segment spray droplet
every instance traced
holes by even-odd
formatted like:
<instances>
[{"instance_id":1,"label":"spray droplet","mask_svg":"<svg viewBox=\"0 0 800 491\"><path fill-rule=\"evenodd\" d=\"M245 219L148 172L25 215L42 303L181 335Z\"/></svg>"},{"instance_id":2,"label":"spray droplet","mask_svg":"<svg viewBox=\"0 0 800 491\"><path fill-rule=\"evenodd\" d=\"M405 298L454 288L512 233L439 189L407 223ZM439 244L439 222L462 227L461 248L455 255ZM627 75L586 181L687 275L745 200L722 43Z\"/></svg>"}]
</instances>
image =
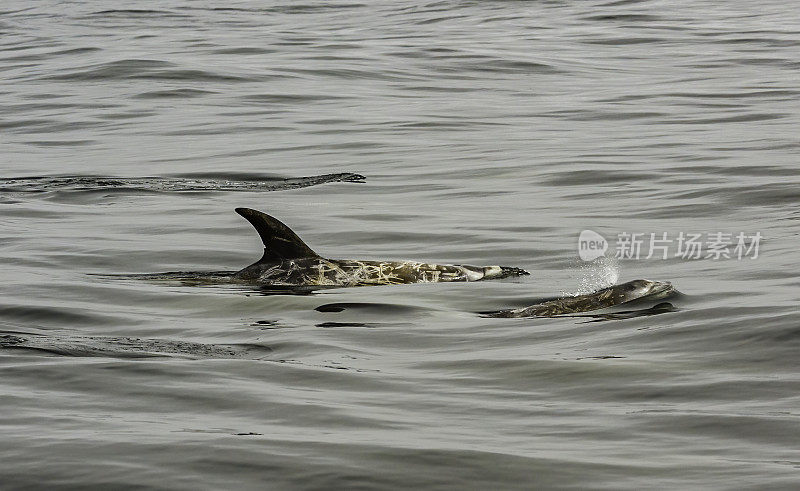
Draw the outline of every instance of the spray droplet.
<instances>
[{"instance_id":1,"label":"spray droplet","mask_svg":"<svg viewBox=\"0 0 800 491\"><path fill-rule=\"evenodd\" d=\"M580 274L578 278L578 286L577 291L568 294L573 295L581 295L591 293L603 288L607 288L617 283L620 275L619 266L617 258L604 256L583 264L579 268Z\"/></svg>"}]
</instances>

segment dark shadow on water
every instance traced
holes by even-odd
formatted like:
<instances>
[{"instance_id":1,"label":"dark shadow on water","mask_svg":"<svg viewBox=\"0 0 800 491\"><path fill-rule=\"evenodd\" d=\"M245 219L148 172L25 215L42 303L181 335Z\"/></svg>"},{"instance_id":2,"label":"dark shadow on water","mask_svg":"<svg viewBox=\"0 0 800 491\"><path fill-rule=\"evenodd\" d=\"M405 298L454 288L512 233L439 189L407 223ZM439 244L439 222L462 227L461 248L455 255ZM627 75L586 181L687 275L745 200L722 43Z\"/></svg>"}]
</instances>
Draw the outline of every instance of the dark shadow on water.
<instances>
[{"instance_id":1,"label":"dark shadow on water","mask_svg":"<svg viewBox=\"0 0 800 491\"><path fill-rule=\"evenodd\" d=\"M329 289L336 287L312 286L287 286L271 285L260 287L254 290L248 290L251 292L263 296L282 295L309 296L315 294L317 291Z\"/></svg>"},{"instance_id":2,"label":"dark shadow on water","mask_svg":"<svg viewBox=\"0 0 800 491\"><path fill-rule=\"evenodd\" d=\"M347 310L356 310L360 312L372 312L382 314L392 314L418 312L428 309L413 306L396 304L384 303L352 302L344 302L340 303L333 303L321 305L313 309L319 312L337 313Z\"/></svg>"},{"instance_id":3,"label":"dark shadow on water","mask_svg":"<svg viewBox=\"0 0 800 491\"><path fill-rule=\"evenodd\" d=\"M316 324L316 327L327 328L357 327L368 328L372 328L379 327L379 324L371 323L349 322L324 322L322 323Z\"/></svg>"}]
</instances>

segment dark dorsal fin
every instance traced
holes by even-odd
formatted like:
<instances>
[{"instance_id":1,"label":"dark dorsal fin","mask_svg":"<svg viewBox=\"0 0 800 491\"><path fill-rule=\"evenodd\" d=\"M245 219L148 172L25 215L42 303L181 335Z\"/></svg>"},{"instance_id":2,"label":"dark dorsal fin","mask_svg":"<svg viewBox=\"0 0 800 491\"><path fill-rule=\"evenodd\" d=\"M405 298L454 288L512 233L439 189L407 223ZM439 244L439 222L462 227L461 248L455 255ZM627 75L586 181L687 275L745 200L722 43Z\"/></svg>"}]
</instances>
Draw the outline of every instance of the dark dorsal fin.
<instances>
[{"instance_id":1,"label":"dark dorsal fin","mask_svg":"<svg viewBox=\"0 0 800 491\"><path fill-rule=\"evenodd\" d=\"M261 238L265 248L264 255L259 262L265 262L273 260L290 259L310 257L320 257L311 249L285 224L273 217L259 211L247 208L236 208L235 211L250 222L255 228Z\"/></svg>"}]
</instances>

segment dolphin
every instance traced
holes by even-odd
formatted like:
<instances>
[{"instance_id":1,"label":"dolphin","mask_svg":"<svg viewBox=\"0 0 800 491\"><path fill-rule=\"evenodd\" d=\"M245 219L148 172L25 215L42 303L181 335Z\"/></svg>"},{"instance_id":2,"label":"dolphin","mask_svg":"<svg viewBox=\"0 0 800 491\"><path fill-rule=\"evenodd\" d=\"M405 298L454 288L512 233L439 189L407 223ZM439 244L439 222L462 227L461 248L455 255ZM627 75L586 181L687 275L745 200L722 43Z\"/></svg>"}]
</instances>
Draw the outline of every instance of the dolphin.
<instances>
[{"instance_id":1,"label":"dolphin","mask_svg":"<svg viewBox=\"0 0 800 491\"><path fill-rule=\"evenodd\" d=\"M301 240L299 236L279 220L265 213L249 208L236 208L235 211L253 225L263 242L264 252L260 260L231 275L231 281L253 284L276 286L303 286L344 287L416 283L477 281L530 274L521 268L498 266L442 265L411 261L381 261L338 259L328 259L320 256Z\"/></svg>"},{"instance_id":2,"label":"dolphin","mask_svg":"<svg viewBox=\"0 0 800 491\"><path fill-rule=\"evenodd\" d=\"M677 293L671 283L642 279L638 279L598 290L598 291L588 294L564 297L544 301L522 308L479 313L486 317L511 318L528 317L552 317L598 310L642 299L653 300L665 298Z\"/></svg>"}]
</instances>

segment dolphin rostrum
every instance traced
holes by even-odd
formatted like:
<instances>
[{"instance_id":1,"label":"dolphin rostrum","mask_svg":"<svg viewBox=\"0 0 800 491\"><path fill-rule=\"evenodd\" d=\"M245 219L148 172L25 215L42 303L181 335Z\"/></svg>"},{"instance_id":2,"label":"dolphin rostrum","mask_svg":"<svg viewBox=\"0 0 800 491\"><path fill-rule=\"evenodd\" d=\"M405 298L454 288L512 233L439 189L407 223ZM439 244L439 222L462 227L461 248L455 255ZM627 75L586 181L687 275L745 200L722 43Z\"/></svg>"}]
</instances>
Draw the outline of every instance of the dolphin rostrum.
<instances>
[{"instance_id":1,"label":"dolphin rostrum","mask_svg":"<svg viewBox=\"0 0 800 491\"><path fill-rule=\"evenodd\" d=\"M487 317L514 318L523 317L552 317L598 310L642 299L652 300L661 299L678 293L669 282L652 281L644 279L639 279L601 289L593 293L574 296L568 296L540 302L524 308L512 309L480 313Z\"/></svg>"},{"instance_id":2,"label":"dolphin rostrum","mask_svg":"<svg viewBox=\"0 0 800 491\"><path fill-rule=\"evenodd\" d=\"M264 245L264 254L259 261L233 274L231 280L264 285L289 286L320 286L339 287L438 282L459 282L501 278L530 274L519 268L499 266L440 265L411 261L382 261L327 259L320 256L310 248L287 226L276 218L259 211L247 208L236 208L236 212L249 221L256 229Z\"/></svg>"}]
</instances>

